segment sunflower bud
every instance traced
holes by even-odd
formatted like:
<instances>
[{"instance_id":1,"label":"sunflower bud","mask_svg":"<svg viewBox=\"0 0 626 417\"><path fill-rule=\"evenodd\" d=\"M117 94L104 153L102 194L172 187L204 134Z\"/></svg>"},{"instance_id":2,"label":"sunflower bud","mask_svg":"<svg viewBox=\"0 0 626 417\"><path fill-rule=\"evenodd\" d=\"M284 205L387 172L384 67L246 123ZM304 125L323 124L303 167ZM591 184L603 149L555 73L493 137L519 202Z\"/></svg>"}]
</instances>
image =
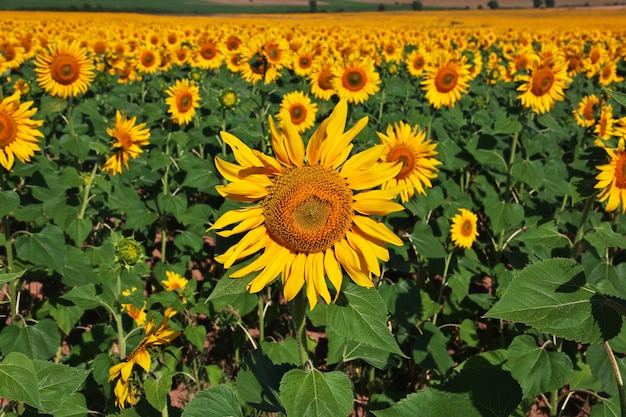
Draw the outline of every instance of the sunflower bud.
<instances>
[{"instance_id":1,"label":"sunflower bud","mask_svg":"<svg viewBox=\"0 0 626 417\"><path fill-rule=\"evenodd\" d=\"M232 109L238 105L239 101L239 97L237 93L234 89L229 88L221 90L218 97L219 101L223 108L228 109Z\"/></svg>"},{"instance_id":2,"label":"sunflower bud","mask_svg":"<svg viewBox=\"0 0 626 417\"><path fill-rule=\"evenodd\" d=\"M116 254L116 258L119 263L130 266L134 265L141 261L144 257L144 252L140 242L135 241L134 237L126 238L124 237L115 243Z\"/></svg>"}]
</instances>

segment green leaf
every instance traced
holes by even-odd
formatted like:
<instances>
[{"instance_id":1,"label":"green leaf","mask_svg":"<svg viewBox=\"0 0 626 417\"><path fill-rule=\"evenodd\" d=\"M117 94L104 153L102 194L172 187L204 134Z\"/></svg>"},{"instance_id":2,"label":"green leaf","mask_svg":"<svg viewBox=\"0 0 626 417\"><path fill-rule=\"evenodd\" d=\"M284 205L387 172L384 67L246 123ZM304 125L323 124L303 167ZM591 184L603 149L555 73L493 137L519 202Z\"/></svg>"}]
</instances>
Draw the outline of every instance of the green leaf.
<instances>
[{"instance_id":1,"label":"green leaf","mask_svg":"<svg viewBox=\"0 0 626 417\"><path fill-rule=\"evenodd\" d=\"M87 408L85 396L81 394L76 392L67 397L60 408L53 412L53 417L86 417L91 411Z\"/></svg>"},{"instance_id":2,"label":"green leaf","mask_svg":"<svg viewBox=\"0 0 626 417\"><path fill-rule=\"evenodd\" d=\"M89 261L88 257L84 256L84 252L79 248L72 246L67 246L67 256L63 271L63 275L61 279L64 284L70 287L74 287L91 283L96 284L101 282L99 275L95 272L93 267Z\"/></svg>"},{"instance_id":3,"label":"green leaf","mask_svg":"<svg viewBox=\"0 0 626 417\"><path fill-rule=\"evenodd\" d=\"M352 283L348 283L336 302L328 306L327 313L327 325L337 333L349 339L359 342L406 357L399 347L392 334L386 326L387 312L385 305L377 289L373 288L367 289Z\"/></svg>"},{"instance_id":4,"label":"green leaf","mask_svg":"<svg viewBox=\"0 0 626 417\"><path fill-rule=\"evenodd\" d=\"M38 266L48 267L62 274L65 263L66 253L65 238L60 228L54 225L47 225L40 232L26 235L22 234L15 239L15 246L18 256Z\"/></svg>"},{"instance_id":5,"label":"green leaf","mask_svg":"<svg viewBox=\"0 0 626 417\"><path fill-rule=\"evenodd\" d=\"M608 222L604 222L598 226L586 232L583 236L584 239L598 251L598 253L604 253L606 248L626 248L626 238L621 234L614 232Z\"/></svg>"},{"instance_id":6,"label":"green leaf","mask_svg":"<svg viewBox=\"0 0 626 417\"><path fill-rule=\"evenodd\" d=\"M207 333L206 327L201 324L196 326L192 325L185 326L184 332L186 339L190 342L197 348L201 351L204 350L204 344Z\"/></svg>"},{"instance_id":7,"label":"green leaf","mask_svg":"<svg viewBox=\"0 0 626 417\"><path fill-rule=\"evenodd\" d=\"M52 116L51 119L55 117L59 113L66 109L68 105L68 100L63 99L55 97L52 97L48 95L41 96L41 103L38 114L39 117L45 117Z\"/></svg>"},{"instance_id":8,"label":"green leaf","mask_svg":"<svg viewBox=\"0 0 626 417\"><path fill-rule=\"evenodd\" d=\"M65 232L74 240L75 245L80 247L84 242L92 230L93 224L91 220L86 218L82 218L74 217L65 228Z\"/></svg>"},{"instance_id":9,"label":"green leaf","mask_svg":"<svg viewBox=\"0 0 626 417\"><path fill-rule=\"evenodd\" d=\"M467 393L451 393L431 388L426 389L410 394L404 399L395 404L390 408L371 412L377 417L458 417L461 415L464 417L483 417L479 411L473 406L472 402Z\"/></svg>"},{"instance_id":10,"label":"green leaf","mask_svg":"<svg viewBox=\"0 0 626 417\"><path fill-rule=\"evenodd\" d=\"M144 388L148 402L158 411L163 411L167 405L167 398L171 388L172 378L169 376L159 378L158 380L149 378L144 381Z\"/></svg>"},{"instance_id":11,"label":"green leaf","mask_svg":"<svg viewBox=\"0 0 626 417\"><path fill-rule=\"evenodd\" d=\"M622 415L620 402L619 397L616 395L608 399L606 399L602 402L594 406L590 415L590 417L621 417Z\"/></svg>"},{"instance_id":12,"label":"green leaf","mask_svg":"<svg viewBox=\"0 0 626 417\"><path fill-rule=\"evenodd\" d=\"M10 325L4 328L0 334L0 350L5 354L12 352L17 352L22 353L30 358L46 360L54 356L61 344L61 335L54 321L50 319L43 319L34 325L30 326L19 327L15 325Z\"/></svg>"},{"instance_id":13,"label":"green leaf","mask_svg":"<svg viewBox=\"0 0 626 417\"><path fill-rule=\"evenodd\" d=\"M67 300L58 299L57 302L49 304L50 315L54 318L59 328L67 335L70 333L74 326L82 316L84 312L84 309Z\"/></svg>"},{"instance_id":14,"label":"green leaf","mask_svg":"<svg viewBox=\"0 0 626 417\"><path fill-rule=\"evenodd\" d=\"M410 236L410 241L415 248L419 256L426 258L445 258L447 254L442 244L434 235L430 226L421 222L417 222L414 227L413 231Z\"/></svg>"},{"instance_id":15,"label":"green leaf","mask_svg":"<svg viewBox=\"0 0 626 417\"><path fill-rule=\"evenodd\" d=\"M435 313L439 311L439 306L432 300L426 292L420 289L416 281L412 280L400 280L396 283L385 280L378 288L379 292L385 303L394 321L406 329L410 329L414 326L416 321L425 320L430 317Z\"/></svg>"},{"instance_id":16,"label":"green leaf","mask_svg":"<svg viewBox=\"0 0 626 417\"><path fill-rule=\"evenodd\" d=\"M605 87L601 87L603 91L608 94L615 100L624 107L626 107L626 94L611 90Z\"/></svg>"},{"instance_id":17,"label":"green leaf","mask_svg":"<svg viewBox=\"0 0 626 417\"><path fill-rule=\"evenodd\" d=\"M515 337L508 348L509 367L513 376L520 384L524 393L524 398L529 398L546 392L555 390L563 386L569 379L573 371L573 365L567 354L560 352L551 352L540 346L538 346L534 338L528 335L521 335Z\"/></svg>"},{"instance_id":18,"label":"green leaf","mask_svg":"<svg viewBox=\"0 0 626 417\"><path fill-rule=\"evenodd\" d=\"M256 349L244 358L243 364L237 375L236 384L237 390L240 395L242 400L257 409L269 412L284 412L285 408L281 402L279 394L280 383L285 373L294 368L295 366L291 364L274 364L261 349Z\"/></svg>"},{"instance_id":19,"label":"green leaf","mask_svg":"<svg viewBox=\"0 0 626 417\"><path fill-rule=\"evenodd\" d=\"M518 179L533 188L538 189L542 187L544 180L544 173L542 161L535 160L531 161L527 160L516 160L511 167L511 173L512 177Z\"/></svg>"},{"instance_id":20,"label":"green leaf","mask_svg":"<svg viewBox=\"0 0 626 417\"><path fill-rule=\"evenodd\" d=\"M585 359L591 369L593 375L600 380L602 386L601 390L612 396L618 396L618 389L613 371L612 366L604 347L602 344L592 344L587 349ZM616 356L616 361L621 375L626 375L626 358Z\"/></svg>"},{"instance_id":21,"label":"green leaf","mask_svg":"<svg viewBox=\"0 0 626 417\"><path fill-rule=\"evenodd\" d=\"M293 369L284 375L280 384L280 395L288 416L308 417L329 416L337 417L348 416L352 408L354 395L352 391L352 384L348 376L341 372L331 372L323 373L314 368L308 372L300 369Z\"/></svg>"},{"instance_id":22,"label":"green leaf","mask_svg":"<svg viewBox=\"0 0 626 417\"><path fill-rule=\"evenodd\" d=\"M531 226L522 234L518 235L517 239L525 244L529 251L534 251L536 247L546 246L550 248L562 247L567 245L568 241L567 237L559 232L554 221L551 221L546 223Z\"/></svg>"},{"instance_id":23,"label":"green leaf","mask_svg":"<svg viewBox=\"0 0 626 417\"><path fill-rule=\"evenodd\" d=\"M255 257L252 258L236 265L239 267L231 268L222 276L213 290L205 302L211 301L221 297L245 293L247 285L256 275L256 273L252 273L246 277L240 278L235 278L231 279L230 275L237 270L245 266L257 258Z\"/></svg>"},{"instance_id":24,"label":"green leaf","mask_svg":"<svg viewBox=\"0 0 626 417\"><path fill-rule=\"evenodd\" d=\"M261 341L260 345L263 351L272 362L276 364L281 364L286 363L295 365L299 364L298 348L296 340L293 338L288 338L278 342L270 341Z\"/></svg>"},{"instance_id":25,"label":"green leaf","mask_svg":"<svg viewBox=\"0 0 626 417\"><path fill-rule=\"evenodd\" d=\"M27 270L22 270L22 271L15 273L0 273L0 284L2 284L13 281L14 280L22 277L26 271Z\"/></svg>"},{"instance_id":26,"label":"green leaf","mask_svg":"<svg viewBox=\"0 0 626 417\"><path fill-rule=\"evenodd\" d=\"M0 191L0 217L8 214L12 211L19 207L20 202L20 198L18 194L14 191L10 190Z\"/></svg>"},{"instance_id":27,"label":"green leaf","mask_svg":"<svg viewBox=\"0 0 626 417\"><path fill-rule=\"evenodd\" d=\"M161 212L171 214L177 219L181 218L187 209L187 198L184 193L180 193L175 195L169 194L159 194L157 197L157 203L161 210Z\"/></svg>"},{"instance_id":28,"label":"green leaf","mask_svg":"<svg viewBox=\"0 0 626 417\"><path fill-rule=\"evenodd\" d=\"M489 217L492 230L494 234L497 234L507 229L507 228L519 225L524 220L524 208L519 204L500 201L493 201L490 199L485 199L485 212Z\"/></svg>"},{"instance_id":29,"label":"green leaf","mask_svg":"<svg viewBox=\"0 0 626 417\"><path fill-rule=\"evenodd\" d=\"M13 352L8 354L0 364L0 397L16 401L24 402L36 408L40 408L40 395L37 383L37 375L32 362L26 355L17 352ZM3 348L3 352L6 353Z\"/></svg>"},{"instance_id":30,"label":"green leaf","mask_svg":"<svg viewBox=\"0 0 626 417\"><path fill-rule=\"evenodd\" d=\"M447 347L448 339L435 324L429 321L423 323L421 334L417 335L412 345L412 355L416 364L428 369L437 369L441 375L445 375L446 371L454 365L454 362L450 356Z\"/></svg>"},{"instance_id":31,"label":"green leaf","mask_svg":"<svg viewBox=\"0 0 626 417\"><path fill-rule=\"evenodd\" d=\"M102 301L96 293L96 286L93 284L89 284L82 286L74 288L60 298L68 300L72 302L76 305L86 310L92 309L100 305Z\"/></svg>"},{"instance_id":32,"label":"green leaf","mask_svg":"<svg viewBox=\"0 0 626 417\"><path fill-rule=\"evenodd\" d=\"M361 359L371 365L382 370L387 369L397 363L393 359L394 357L386 350L380 349L358 342L350 340L346 340L343 356L343 361L346 362L357 359Z\"/></svg>"},{"instance_id":33,"label":"green leaf","mask_svg":"<svg viewBox=\"0 0 626 417\"><path fill-rule=\"evenodd\" d=\"M68 396L78 390L84 382L90 372L66 365L38 360L34 360L33 363L37 378L40 397L40 404L39 411L46 414L50 414L60 408L67 399Z\"/></svg>"},{"instance_id":34,"label":"green leaf","mask_svg":"<svg viewBox=\"0 0 626 417\"><path fill-rule=\"evenodd\" d=\"M558 337L584 343L597 343L611 339L618 334L622 325L621 314L613 308L611 300L590 288L586 284L583 268L575 260L556 258L529 265L514 278L502 297L484 316L519 322L534 327L541 332L550 333Z\"/></svg>"},{"instance_id":35,"label":"green leaf","mask_svg":"<svg viewBox=\"0 0 626 417\"><path fill-rule=\"evenodd\" d=\"M224 385L219 385L197 393L184 410L181 417L243 417L243 415L237 394L231 387Z\"/></svg>"}]
</instances>

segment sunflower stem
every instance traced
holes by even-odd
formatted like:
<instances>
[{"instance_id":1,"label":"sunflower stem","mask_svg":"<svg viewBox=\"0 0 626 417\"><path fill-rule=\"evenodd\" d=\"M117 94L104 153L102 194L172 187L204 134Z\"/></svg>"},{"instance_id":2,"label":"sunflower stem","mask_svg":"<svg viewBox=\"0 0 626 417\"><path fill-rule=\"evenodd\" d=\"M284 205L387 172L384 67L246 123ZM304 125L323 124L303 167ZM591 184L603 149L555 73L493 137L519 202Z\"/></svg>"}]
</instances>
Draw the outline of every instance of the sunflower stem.
<instances>
[{"instance_id":1,"label":"sunflower stem","mask_svg":"<svg viewBox=\"0 0 626 417\"><path fill-rule=\"evenodd\" d=\"M85 186L81 208L77 219L83 219L86 211L87 205L90 199L89 194L99 166L98 163L95 163L90 175L87 183Z\"/></svg>"},{"instance_id":2,"label":"sunflower stem","mask_svg":"<svg viewBox=\"0 0 626 417\"><path fill-rule=\"evenodd\" d=\"M126 355L126 338L124 332L121 312L114 312L114 316L116 323L118 336L119 350L119 354L120 360L124 360ZM116 279L116 301L121 294L121 280L122 268L118 268L119 270Z\"/></svg>"},{"instance_id":3,"label":"sunflower stem","mask_svg":"<svg viewBox=\"0 0 626 417\"><path fill-rule=\"evenodd\" d=\"M516 149L518 145L519 139L519 133L517 132L513 134L513 138L510 150L510 154L509 161L507 168L507 182L511 187L511 177L510 179L511 174L512 166L514 162L516 153Z\"/></svg>"},{"instance_id":4,"label":"sunflower stem","mask_svg":"<svg viewBox=\"0 0 626 417\"><path fill-rule=\"evenodd\" d=\"M8 214L1 217L1 225L5 238L6 260L6 272L10 273L13 269L13 255L12 240L9 222L9 218ZM9 287L9 293L10 313L13 322L16 317L17 318L19 310L17 298L17 294L20 278L16 278L11 281ZM5 184L5 170L0 170L0 191L4 190Z\"/></svg>"},{"instance_id":5,"label":"sunflower stem","mask_svg":"<svg viewBox=\"0 0 626 417\"><path fill-rule=\"evenodd\" d=\"M595 200L595 194L590 196L587 200L585 204L579 225L573 244L571 248L570 257L575 260L584 234L584 226L586 222L592 207Z\"/></svg>"},{"instance_id":6,"label":"sunflower stem","mask_svg":"<svg viewBox=\"0 0 626 417\"><path fill-rule=\"evenodd\" d=\"M260 294L258 298L258 303L259 327L259 340L260 342L264 340L265 336L264 335L264 328L265 308L264 295Z\"/></svg>"},{"instance_id":7,"label":"sunflower stem","mask_svg":"<svg viewBox=\"0 0 626 417\"><path fill-rule=\"evenodd\" d=\"M616 380L618 391L619 398L620 402L620 417L626 417L626 394L622 377L616 360L612 350L608 342L604 341L603 344L608 357Z\"/></svg>"},{"instance_id":8,"label":"sunflower stem","mask_svg":"<svg viewBox=\"0 0 626 417\"><path fill-rule=\"evenodd\" d=\"M167 218L165 213L161 213L160 219L161 231L161 260L164 262L166 258L167 232ZM162 180L163 188L163 195L166 196L168 195L169 182L168 179L169 175L169 171L171 164L171 157L170 162L166 165ZM171 129L167 135L165 153L169 158L170 154L170 147Z\"/></svg>"},{"instance_id":9,"label":"sunflower stem","mask_svg":"<svg viewBox=\"0 0 626 417\"><path fill-rule=\"evenodd\" d=\"M437 299L437 304L440 305L440 311L434 314L432 322L435 326L436 324L439 313L442 309L441 304L443 296L443 293L447 284L447 278L448 272L452 257L454 253L454 250L449 253L449 254L445 261L444 269L442 277L441 287L440 287Z\"/></svg>"},{"instance_id":10,"label":"sunflower stem","mask_svg":"<svg viewBox=\"0 0 626 417\"><path fill-rule=\"evenodd\" d=\"M300 363L300 367L304 368L309 359L306 340L306 308L307 302L303 288L291 302L290 304L296 339L298 346L298 355Z\"/></svg>"}]
</instances>

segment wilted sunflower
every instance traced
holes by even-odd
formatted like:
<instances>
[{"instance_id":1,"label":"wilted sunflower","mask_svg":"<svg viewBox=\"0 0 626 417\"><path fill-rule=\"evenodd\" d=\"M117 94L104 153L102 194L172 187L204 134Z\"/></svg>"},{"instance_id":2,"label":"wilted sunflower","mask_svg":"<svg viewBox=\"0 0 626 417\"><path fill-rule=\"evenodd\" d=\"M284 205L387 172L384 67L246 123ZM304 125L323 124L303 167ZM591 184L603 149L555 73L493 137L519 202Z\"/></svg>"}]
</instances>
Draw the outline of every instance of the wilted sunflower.
<instances>
[{"instance_id":1,"label":"wilted sunflower","mask_svg":"<svg viewBox=\"0 0 626 417\"><path fill-rule=\"evenodd\" d=\"M311 308L316 307L319 295L329 304L331 299L326 280L327 276L338 294L342 283L342 267L356 284L366 287L374 286L371 274L380 275L379 260L388 261L389 255L386 244L402 245L402 240L383 223L373 219L369 215L385 215L402 209L401 205L392 201L400 191L400 187L387 190L372 190L396 175L401 168L401 164L377 162L384 149L383 145L375 146L347 159L353 147L352 140L366 125L367 117L361 119L349 130L344 132L347 113L347 100L340 100L331 115L323 121L312 135L306 148L294 126L287 121L281 134L269 118L275 158L251 149L236 137L226 132L221 133L223 140L232 148L236 164L215 157L216 168L231 183L215 187L219 193L230 200L257 203L251 206L228 211L218 219L210 229L220 230L216 233L225 237L246 232L240 241L215 259L228 269L236 262L261 251L261 255L246 266L232 273L231 278L239 278L258 273L246 288L253 293L260 291L281 274L285 299L292 300L306 283L306 294ZM221 230L233 224L238 224L229 230Z\"/></svg>"},{"instance_id":2,"label":"wilted sunflower","mask_svg":"<svg viewBox=\"0 0 626 417\"><path fill-rule=\"evenodd\" d=\"M610 159L608 164L595 167L601 171L596 177L597 183L595 188L600 190L598 197L600 202L607 201L605 209L608 212L615 211L621 204L622 212L626 214L626 161L625 138L620 138L617 149L613 149L608 147L604 147Z\"/></svg>"},{"instance_id":3,"label":"wilted sunflower","mask_svg":"<svg viewBox=\"0 0 626 417\"><path fill-rule=\"evenodd\" d=\"M385 145L385 149L381 156L381 160L387 162L393 162L400 161L403 165L398 174L384 183L382 188L389 189L398 185L411 186L402 190L400 194L403 203L408 201L416 191L420 194L425 194L424 187L432 187L431 179L436 178L437 167L441 162L433 158L437 154L436 145L426 138L425 130L420 131L418 124L413 127L403 122L398 122L394 126L389 125L385 134L377 132L381 142Z\"/></svg>"},{"instance_id":4,"label":"wilted sunflower","mask_svg":"<svg viewBox=\"0 0 626 417\"><path fill-rule=\"evenodd\" d=\"M567 74L567 64L564 60L558 58L549 59L529 68L530 72L528 75L522 75L518 79L524 82L516 89L522 92L518 97L525 108L530 108L536 113L540 114L548 112L552 108L556 101L560 101L564 99L564 91L572 80Z\"/></svg>"},{"instance_id":5,"label":"wilted sunflower","mask_svg":"<svg viewBox=\"0 0 626 417\"><path fill-rule=\"evenodd\" d=\"M179 125L188 124L192 119L196 113L196 108L200 108L200 100L199 89L194 82L187 79L183 79L181 80L177 80L175 85L170 87L166 92L168 96L165 101L169 107L168 111L171 115L173 121Z\"/></svg>"},{"instance_id":6,"label":"wilted sunflower","mask_svg":"<svg viewBox=\"0 0 626 417\"><path fill-rule=\"evenodd\" d=\"M452 219L452 224L450 230L451 239L456 247L468 249L472 246L478 235L477 228L477 223L478 219L476 214L467 209L461 208L458 213Z\"/></svg>"},{"instance_id":7,"label":"wilted sunflower","mask_svg":"<svg viewBox=\"0 0 626 417\"><path fill-rule=\"evenodd\" d=\"M37 112L36 108L30 108L33 102L31 101L20 103L20 95L18 91L0 101L0 163L6 170L10 171L14 164L15 157L23 163L28 162L35 152L40 150L38 138L44 136L37 128L42 125L43 121L39 120L32 120L31 117Z\"/></svg>"},{"instance_id":8,"label":"wilted sunflower","mask_svg":"<svg viewBox=\"0 0 626 417\"><path fill-rule=\"evenodd\" d=\"M59 41L37 55L35 61L35 70L39 86L53 96L57 96L64 98L80 95L86 93L95 76L93 61L87 56L87 49L82 47L76 41L70 42Z\"/></svg>"},{"instance_id":9,"label":"wilted sunflower","mask_svg":"<svg viewBox=\"0 0 626 417\"><path fill-rule=\"evenodd\" d=\"M358 104L362 103L380 90L380 76L375 70L374 62L369 58L354 60L339 64L333 68L333 74L332 85L340 99L345 99L349 102Z\"/></svg>"},{"instance_id":10,"label":"wilted sunflower","mask_svg":"<svg viewBox=\"0 0 626 417\"><path fill-rule=\"evenodd\" d=\"M427 66L424 80L421 82L422 88L425 92L425 97L433 107L438 108L445 106L454 107L455 104L467 90L469 86L470 76L470 66L464 56L459 59L447 54L443 54L436 58L432 65Z\"/></svg>"},{"instance_id":11,"label":"wilted sunflower","mask_svg":"<svg viewBox=\"0 0 626 417\"><path fill-rule=\"evenodd\" d=\"M296 127L297 131L301 134L312 127L314 125L317 112L317 104L312 102L311 101L308 95L300 91L295 91L284 95L280 105L280 110L277 117L282 123L285 119L289 118L292 124Z\"/></svg>"},{"instance_id":12,"label":"wilted sunflower","mask_svg":"<svg viewBox=\"0 0 626 417\"><path fill-rule=\"evenodd\" d=\"M117 110L113 129L107 127L107 133L117 141L113 145L112 155L107 161L102 168L111 175L121 174L124 166L128 169L128 162L129 158L137 158L142 152L142 147L148 145L150 136L150 132L145 123L135 125L136 121L136 117L128 119Z\"/></svg>"}]
</instances>

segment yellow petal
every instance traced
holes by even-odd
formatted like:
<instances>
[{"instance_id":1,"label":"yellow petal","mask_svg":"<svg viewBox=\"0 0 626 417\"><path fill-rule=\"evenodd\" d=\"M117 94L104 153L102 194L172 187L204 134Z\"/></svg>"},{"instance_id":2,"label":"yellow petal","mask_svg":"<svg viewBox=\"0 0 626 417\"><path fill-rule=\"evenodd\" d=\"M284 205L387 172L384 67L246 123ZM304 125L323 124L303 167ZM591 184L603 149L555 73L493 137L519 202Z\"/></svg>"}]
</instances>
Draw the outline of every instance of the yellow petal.
<instances>
[{"instance_id":1,"label":"yellow petal","mask_svg":"<svg viewBox=\"0 0 626 417\"><path fill-rule=\"evenodd\" d=\"M271 136L272 146L275 154L278 161L284 165L289 167L293 166L286 148L286 142L285 144L284 134L278 130L272 117L268 117Z\"/></svg>"},{"instance_id":2,"label":"yellow petal","mask_svg":"<svg viewBox=\"0 0 626 417\"><path fill-rule=\"evenodd\" d=\"M373 188L396 176L400 171L402 167L402 163L379 163L365 170L361 170L353 173L346 180L350 188L357 190L363 190Z\"/></svg>"},{"instance_id":3,"label":"yellow petal","mask_svg":"<svg viewBox=\"0 0 626 417\"><path fill-rule=\"evenodd\" d=\"M304 144L302 139L296 127L289 121L283 123L283 128L285 133L286 143L286 148L289 155L290 160L297 166L302 166L304 163Z\"/></svg>"},{"instance_id":4,"label":"yellow petal","mask_svg":"<svg viewBox=\"0 0 626 417\"><path fill-rule=\"evenodd\" d=\"M343 164L340 172L343 177L346 178L351 175L354 171L361 170L369 167L377 162L385 148L385 145L376 145L353 156Z\"/></svg>"},{"instance_id":5,"label":"yellow petal","mask_svg":"<svg viewBox=\"0 0 626 417\"><path fill-rule=\"evenodd\" d=\"M384 223L376 221L368 217L355 215L353 217L353 221L358 228L367 236L393 244L397 246L402 246L403 244L402 240L397 235L387 228L387 227Z\"/></svg>"},{"instance_id":6,"label":"yellow petal","mask_svg":"<svg viewBox=\"0 0 626 417\"><path fill-rule=\"evenodd\" d=\"M151 359L149 354L145 348L142 348L135 352L135 355L133 359L135 363L142 367L146 372L149 372L150 370Z\"/></svg>"},{"instance_id":7,"label":"yellow petal","mask_svg":"<svg viewBox=\"0 0 626 417\"><path fill-rule=\"evenodd\" d=\"M217 234L224 237L227 237L247 231L257 227L264 223L265 218L262 214L262 210L258 215L252 215L242 221L236 226L230 230L226 230L218 231Z\"/></svg>"},{"instance_id":8,"label":"yellow petal","mask_svg":"<svg viewBox=\"0 0 626 417\"><path fill-rule=\"evenodd\" d=\"M219 185L215 187L217 192L224 197L239 202L253 202L261 199L267 196L267 189L263 186L254 183L249 181L237 181L224 185Z\"/></svg>"},{"instance_id":9,"label":"yellow petal","mask_svg":"<svg viewBox=\"0 0 626 417\"><path fill-rule=\"evenodd\" d=\"M362 199L353 203L353 209L363 214L368 215L378 215L385 216L391 213L404 210L404 206L395 202L389 200L383 199Z\"/></svg>"},{"instance_id":10,"label":"yellow petal","mask_svg":"<svg viewBox=\"0 0 626 417\"><path fill-rule=\"evenodd\" d=\"M222 229L232 224L238 223L250 217L254 217L261 216L263 212L263 208L259 206L255 206L253 207L249 207L231 210L228 211L218 218L212 226L208 230L217 230Z\"/></svg>"},{"instance_id":11,"label":"yellow petal","mask_svg":"<svg viewBox=\"0 0 626 417\"><path fill-rule=\"evenodd\" d=\"M354 282L364 287L369 288L373 286L373 283L369 275L361 268L360 259L346 240L341 240L335 243L335 252L337 259L341 264L347 273Z\"/></svg>"},{"instance_id":12,"label":"yellow petal","mask_svg":"<svg viewBox=\"0 0 626 417\"><path fill-rule=\"evenodd\" d=\"M343 275L341 268L335 256L334 252L332 248L328 248L325 253L324 260L324 265L325 271L328 277L335 289L336 293L333 301L337 301L336 300L340 292L342 283Z\"/></svg>"},{"instance_id":13,"label":"yellow petal","mask_svg":"<svg viewBox=\"0 0 626 417\"><path fill-rule=\"evenodd\" d=\"M314 284L317 294L323 298L327 304L330 304L330 294L326 283L324 263L324 252L319 252L308 255L311 259L311 269L307 272L311 273L310 278L307 282L309 286L309 282ZM316 299L317 302L317 296Z\"/></svg>"},{"instance_id":14,"label":"yellow petal","mask_svg":"<svg viewBox=\"0 0 626 417\"><path fill-rule=\"evenodd\" d=\"M241 165L250 167L253 166L257 166L257 167L262 165L261 161L256 157L251 149L244 143L238 138L228 132L222 131L220 133L222 140L231 147L234 156L237 162Z\"/></svg>"},{"instance_id":15,"label":"yellow petal","mask_svg":"<svg viewBox=\"0 0 626 417\"><path fill-rule=\"evenodd\" d=\"M293 258L290 263L291 265L288 276L283 276L283 294L287 302L290 301L300 292L305 281L305 270L306 254L302 253L296 254L291 254Z\"/></svg>"},{"instance_id":16,"label":"yellow petal","mask_svg":"<svg viewBox=\"0 0 626 417\"><path fill-rule=\"evenodd\" d=\"M348 231L346 234L346 238L356 253L361 255L360 259L366 263L368 270L377 276L380 276L380 266L377 258L375 253L371 247L369 242L361 236L353 232Z\"/></svg>"},{"instance_id":17,"label":"yellow petal","mask_svg":"<svg viewBox=\"0 0 626 417\"><path fill-rule=\"evenodd\" d=\"M289 250L277 244L269 245L268 246L265 253L269 256L269 260L262 271L248 284L247 289L250 293L256 293L263 289L277 277L281 271L282 267L282 263L276 260L285 259L289 254Z\"/></svg>"},{"instance_id":18,"label":"yellow petal","mask_svg":"<svg viewBox=\"0 0 626 417\"><path fill-rule=\"evenodd\" d=\"M223 259L224 268L229 269L235 261L244 257L243 253L248 252L247 249L251 247L257 248L261 242L266 242L269 238L267 235L267 231L266 226L262 225L257 228L253 229L246 233L238 243L232 247L225 253L219 257L220 261Z\"/></svg>"},{"instance_id":19,"label":"yellow petal","mask_svg":"<svg viewBox=\"0 0 626 417\"><path fill-rule=\"evenodd\" d=\"M326 137L326 130L329 123L329 119L328 118L323 121L319 125L310 138L306 150L306 156L309 164L314 165L320 163L321 148L324 141Z\"/></svg>"}]
</instances>

